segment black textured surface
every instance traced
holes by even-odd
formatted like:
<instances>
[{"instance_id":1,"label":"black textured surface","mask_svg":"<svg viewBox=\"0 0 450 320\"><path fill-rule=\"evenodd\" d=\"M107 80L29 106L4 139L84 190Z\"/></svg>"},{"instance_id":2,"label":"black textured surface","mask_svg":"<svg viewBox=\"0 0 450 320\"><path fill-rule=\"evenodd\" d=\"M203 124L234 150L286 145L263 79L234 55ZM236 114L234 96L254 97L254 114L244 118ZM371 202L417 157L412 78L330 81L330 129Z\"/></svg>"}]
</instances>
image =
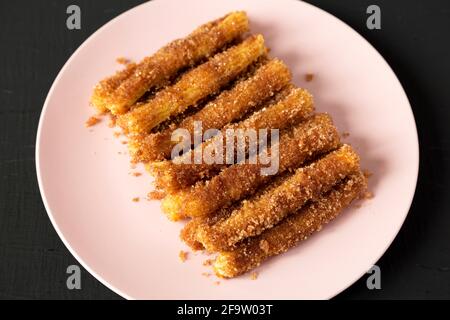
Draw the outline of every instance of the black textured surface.
<instances>
[{"instance_id":1,"label":"black textured surface","mask_svg":"<svg viewBox=\"0 0 450 320\"><path fill-rule=\"evenodd\" d=\"M61 242L49 221L41 200L36 180L34 158L36 129L43 102L54 78L67 59L80 44L97 29L112 18L143 1L133 0L116 0L28 1L0 1L0 257L0 298L57 299L114 299L119 297L106 288L84 270L82 272L82 290L68 290L65 286L67 265L78 264ZM392 246L378 263L382 271L382 290L369 291L365 285L365 277L341 294L337 299L450 298L450 202L447 197L450 190L450 177L447 164L450 159L450 92L448 88L450 72L450 42L447 37L450 26L450 1L342 1L326 0L310 2L337 16L355 29L374 45L393 68L408 94L416 119L420 138L421 156L419 181L414 202L406 222ZM78 4L82 10L82 30L70 31L65 27L66 9L69 4ZM371 4L379 4L382 12L382 29L371 31L366 28L366 7Z\"/></svg>"}]
</instances>

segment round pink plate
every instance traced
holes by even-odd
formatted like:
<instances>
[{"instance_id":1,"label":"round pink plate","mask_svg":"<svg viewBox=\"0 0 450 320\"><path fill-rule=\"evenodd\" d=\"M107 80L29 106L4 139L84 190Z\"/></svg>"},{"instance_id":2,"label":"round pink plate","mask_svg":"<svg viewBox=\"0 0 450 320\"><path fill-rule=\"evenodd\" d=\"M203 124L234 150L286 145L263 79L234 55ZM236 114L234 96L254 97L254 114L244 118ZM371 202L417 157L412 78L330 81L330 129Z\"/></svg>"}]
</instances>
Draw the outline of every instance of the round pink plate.
<instances>
[{"instance_id":1,"label":"round pink plate","mask_svg":"<svg viewBox=\"0 0 450 320\"><path fill-rule=\"evenodd\" d=\"M355 282L382 256L397 234L408 212L415 190L419 164L418 141L414 118L406 95L394 73L377 51L357 33L335 17L306 3L287 0L189 0L157 0L139 6L117 17L92 35L71 57L58 75L49 92L41 115L36 144L36 167L42 198L53 225L69 250L87 270L109 288L124 297L139 299L326 299L334 296ZM178 257L179 250L188 250L178 237L182 224L170 222L162 213L158 202L145 200L146 193L151 190L151 180L142 167L131 169L123 137L115 139L105 120L88 130L83 124L95 111L88 105L93 86L101 79L120 68L115 59L122 56L138 61L173 39L185 36L198 25L234 10L246 10L251 20L251 31L263 33L273 55L285 61L293 71L295 83L313 92L317 111L331 113L340 131L352 133L345 141L351 143L361 155L363 167L371 171L370 188L375 197L364 202L360 208L352 207L332 223L298 247L266 263L258 269L259 277L254 281L247 275L231 280L221 280L201 274L211 270L201 263L209 257L191 253L183 264ZM315 74L312 82L306 82L304 76L309 73ZM132 172L144 173L139 177L132 176ZM140 196L139 203L131 200Z\"/></svg>"}]
</instances>

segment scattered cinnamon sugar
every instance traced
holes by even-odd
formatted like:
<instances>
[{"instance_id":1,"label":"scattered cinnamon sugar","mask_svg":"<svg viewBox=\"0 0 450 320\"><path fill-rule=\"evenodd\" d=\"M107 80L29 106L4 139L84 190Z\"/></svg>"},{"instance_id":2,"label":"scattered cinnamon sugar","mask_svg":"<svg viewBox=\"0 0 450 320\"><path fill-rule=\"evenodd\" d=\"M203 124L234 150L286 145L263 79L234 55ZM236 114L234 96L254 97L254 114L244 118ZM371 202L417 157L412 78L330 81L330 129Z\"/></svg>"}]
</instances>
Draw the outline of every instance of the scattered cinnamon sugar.
<instances>
[{"instance_id":1,"label":"scattered cinnamon sugar","mask_svg":"<svg viewBox=\"0 0 450 320\"><path fill-rule=\"evenodd\" d=\"M358 203L353 206L358 209L362 207L362 204L360 203Z\"/></svg>"},{"instance_id":2,"label":"scattered cinnamon sugar","mask_svg":"<svg viewBox=\"0 0 450 320\"><path fill-rule=\"evenodd\" d=\"M134 172L133 171L132 176L137 177L141 176L143 174L139 172Z\"/></svg>"},{"instance_id":3,"label":"scattered cinnamon sugar","mask_svg":"<svg viewBox=\"0 0 450 320\"><path fill-rule=\"evenodd\" d=\"M221 282L219 281L215 281L214 284L216 285L220 285Z\"/></svg>"},{"instance_id":4,"label":"scattered cinnamon sugar","mask_svg":"<svg viewBox=\"0 0 450 320\"><path fill-rule=\"evenodd\" d=\"M159 190L156 190L149 192L148 195L147 194L148 200L161 200L165 197L165 193L163 191Z\"/></svg>"},{"instance_id":5,"label":"scattered cinnamon sugar","mask_svg":"<svg viewBox=\"0 0 450 320\"><path fill-rule=\"evenodd\" d=\"M213 264L214 260L212 259L208 259L203 262L203 266L211 266Z\"/></svg>"},{"instance_id":6,"label":"scattered cinnamon sugar","mask_svg":"<svg viewBox=\"0 0 450 320\"><path fill-rule=\"evenodd\" d=\"M117 131L113 133L114 137L117 138L121 135L121 132Z\"/></svg>"},{"instance_id":7,"label":"scattered cinnamon sugar","mask_svg":"<svg viewBox=\"0 0 450 320\"><path fill-rule=\"evenodd\" d=\"M250 279L252 280L256 280L257 279L259 274L257 272L253 272L252 274L251 272Z\"/></svg>"},{"instance_id":8,"label":"scattered cinnamon sugar","mask_svg":"<svg viewBox=\"0 0 450 320\"><path fill-rule=\"evenodd\" d=\"M342 138L346 138L350 136L350 133L348 132L343 132L342 134Z\"/></svg>"},{"instance_id":9,"label":"scattered cinnamon sugar","mask_svg":"<svg viewBox=\"0 0 450 320\"><path fill-rule=\"evenodd\" d=\"M182 250L180 250L179 255L179 259L183 262L185 262L187 260L188 256L188 252L186 252Z\"/></svg>"},{"instance_id":10,"label":"scattered cinnamon sugar","mask_svg":"<svg viewBox=\"0 0 450 320\"><path fill-rule=\"evenodd\" d=\"M108 127L111 128L115 127L116 125L116 116L112 115L110 115L110 118L108 123Z\"/></svg>"},{"instance_id":11,"label":"scattered cinnamon sugar","mask_svg":"<svg viewBox=\"0 0 450 320\"><path fill-rule=\"evenodd\" d=\"M121 144L125 144L124 145L128 143L128 142L124 140L125 141L121 141Z\"/></svg>"},{"instance_id":12,"label":"scattered cinnamon sugar","mask_svg":"<svg viewBox=\"0 0 450 320\"><path fill-rule=\"evenodd\" d=\"M85 124L86 127L90 127L95 125L101 121L100 118L99 118L95 116L91 116L85 123Z\"/></svg>"},{"instance_id":13,"label":"scattered cinnamon sugar","mask_svg":"<svg viewBox=\"0 0 450 320\"><path fill-rule=\"evenodd\" d=\"M209 277L212 275L212 274L208 272L204 272L203 271L202 276Z\"/></svg>"},{"instance_id":14,"label":"scattered cinnamon sugar","mask_svg":"<svg viewBox=\"0 0 450 320\"><path fill-rule=\"evenodd\" d=\"M131 163L130 166L131 169L136 169L136 167L137 167L135 163Z\"/></svg>"},{"instance_id":15,"label":"scattered cinnamon sugar","mask_svg":"<svg viewBox=\"0 0 450 320\"><path fill-rule=\"evenodd\" d=\"M363 173L366 178L370 178L373 174L373 173L366 169L365 170L364 168Z\"/></svg>"},{"instance_id":16,"label":"scattered cinnamon sugar","mask_svg":"<svg viewBox=\"0 0 450 320\"><path fill-rule=\"evenodd\" d=\"M131 200L134 202L139 202L140 200L140 198L138 197L136 197Z\"/></svg>"},{"instance_id":17,"label":"scattered cinnamon sugar","mask_svg":"<svg viewBox=\"0 0 450 320\"><path fill-rule=\"evenodd\" d=\"M308 73L305 75L305 79L307 82L311 82L314 78L314 74L310 73Z\"/></svg>"},{"instance_id":18,"label":"scattered cinnamon sugar","mask_svg":"<svg viewBox=\"0 0 450 320\"><path fill-rule=\"evenodd\" d=\"M127 64L131 63L131 60L124 57L118 57L116 60L116 62L123 65L127 65Z\"/></svg>"},{"instance_id":19,"label":"scattered cinnamon sugar","mask_svg":"<svg viewBox=\"0 0 450 320\"><path fill-rule=\"evenodd\" d=\"M363 195L363 197L361 198L366 199L371 199L375 196L374 195L372 192L368 191L366 191Z\"/></svg>"}]
</instances>

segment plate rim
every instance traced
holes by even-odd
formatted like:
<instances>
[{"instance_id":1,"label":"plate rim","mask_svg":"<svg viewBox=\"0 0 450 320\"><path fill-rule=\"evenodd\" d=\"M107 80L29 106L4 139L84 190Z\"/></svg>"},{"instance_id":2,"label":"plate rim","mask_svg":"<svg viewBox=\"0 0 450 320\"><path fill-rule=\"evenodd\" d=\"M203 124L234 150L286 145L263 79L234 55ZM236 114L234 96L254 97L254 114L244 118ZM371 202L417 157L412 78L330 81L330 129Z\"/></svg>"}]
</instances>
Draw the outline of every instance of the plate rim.
<instances>
[{"instance_id":1,"label":"plate rim","mask_svg":"<svg viewBox=\"0 0 450 320\"><path fill-rule=\"evenodd\" d=\"M44 119L48 108L50 97L52 96L56 86L71 62L80 51L97 37L112 24L138 10L142 6L150 5L163 2L162 0L152 0L154 1L144 2L125 11L110 20L93 32L70 56L58 73L48 92L39 117L35 146L35 160L37 180L41 197L48 216L57 234L65 246L80 265L106 287L115 293L128 300L135 300L135 299L107 281L89 266L78 254L71 246L56 222L46 195L43 181L42 180L40 162L40 149L42 129L44 124ZM420 143L418 135L417 126L412 108L407 94L401 82L392 68L386 60L376 48L365 38L358 32L341 19L319 7L303 1L289 0L283 0L283 2L300 3L320 12L322 14L334 19L341 24L358 37L376 53L381 60L385 67L396 79L409 106L408 111L409 112L414 130L415 147L413 151L416 155L416 160L414 164L414 186L408 201L407 209L403 216L402 222L398 227L396 232L388 242L386 248L383 249L375 260L370 263L371 266L376 264L387 251L390 247L402 228L409 213L417 190L417 186L420 164ZM334 294L330 294L326 299L330 299L338 295L347 289L362 277L366 272L354 276L355 277Z\"/></svg>"}]
</instances>

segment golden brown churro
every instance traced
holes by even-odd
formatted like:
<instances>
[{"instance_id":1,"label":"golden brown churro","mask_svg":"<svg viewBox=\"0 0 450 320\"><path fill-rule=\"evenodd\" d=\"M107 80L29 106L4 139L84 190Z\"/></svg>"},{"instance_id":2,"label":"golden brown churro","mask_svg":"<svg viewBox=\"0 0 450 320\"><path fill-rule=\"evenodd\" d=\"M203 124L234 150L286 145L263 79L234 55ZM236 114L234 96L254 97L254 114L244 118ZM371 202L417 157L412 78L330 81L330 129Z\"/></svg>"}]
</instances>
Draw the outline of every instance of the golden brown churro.
<instances>
[{"instance_id":1,"label":"golden brown churro","mask_svg":"<svg viewBox=\"0 0 450 320\"><path fill-rule=\"evenodd\" d=\"M248 19L245 12L240 11L231 13L220 19L202 25L185 38L176 40L163 47L153 55L145 58L138 65L130 63L124 71L119 72L115 75L100 82L95 89L91 101L101 112L109 108L113 114L122 114L150 89L161 86L181 69L193 65L215 53L236 38L248 31Z\"/></svg>"},{"instance_id":2,"label":"golden brown churro","mask_svg":"<svg viewBox=\"0 0 450 320\"><path fill-rule=\"evenodd\" d=\"M252 77L239 82L229 90L223 92L215 99L210 102L203 108L193 115L183 120L179 125L170 127L160 132L144 136L138 136L132 137L129 145L130 153L136 163L138 161L145 162L169 158L172 149L176 143L171 140L172 133L179 128L183 128L189 131L193 135L195 122L201 122L203 130L212 129L220 129L229 123L239 118L248 111L274 95L275 93L288 84L291 79L291 75L286 65L278 59L273 59L260 67Z\"/></svg>"},{"instance_id":3,"label":"golden brown churro","mask_svg":"<svg viewBox=\"0 0 450 320\"><path fill-rule=\"evenodd\" d=\"M125 114L118 117L118 124L127 132L135 134L142 134L149 133L150 130L170 117L183 112L189 107L196 104L200 100L216 92L223 86L235 78L251 64L267 51L264 45L264 40L262 35L256 35L248 38L238 45L234 46L222 53L217 54L208 61L194 69L185 73L177 83L158 92L153 99Z\"/></svg>"},{"instance_id":4,"label":"golden brown churro","mask_svg":"<svg viewBox=\"0 0 450 320\"><path fill-rule=\"evenodd\" d=\"M227 250L243 239L261 234L265 230L271 228L287 216L302 207L307 201L316 199L323 193L329 190L342 179L348 175L360 171L359 164L359 158L349 145L344 145L340 148L328 154L310 165L296 170L294 174L276 188L269 190L258 197L244 201L241 207L233 211L229 217L211 226L206 226L199 230L197 240L201 242L206 249L211 252Z\"/></svg>"},{"instance_id":5,"label":"golden brown churro","mask_svg":"<svg viewBox=\"0 0 450 320\"><path fill-rule=\"evenodd\" d=\"M234 205L229 207L224 207L215 212L215 214L210 217L200 217L191 219L183 228L180 233L180 238L190 247L194 250L203 250L204 246L197 239L199 230L200 230L206 227L212 226L225 219L229 217L233 211L241 206L240 202ZM257 197L268 191L268 190L276 188L282 184L291 174L281 174L270 181L270 185L257 191L253 197Z\"/></svg>"},{"instance_id":6,"label":"golden brown churro","mask_svg":"<svg viewBox=\"0 0 450 320\"><path fill-rule=\"evenodd\" d=\"M272 177L261 174L261 170L266 165L245 163L233 165L225 169L211 179L205 182L201 181L191 188L167 195L162 204L163 211L172 219L177 220L186 216L196 217L209 215L221 207L226 206L254 192L260 186ZM318 114L288 132L281 135L279 145L279 167L278 174L290 169L296 168L309 159L312 159L318 155L336 148L339 144L339 135L329 116L325 114Z\"/></svg>"},{"instance_id":7,"label":"golden brown churro","mask_svg":"<svg viewBox=\"0 0 450 320\"><path fill-rule=\"evenodd\" d=\"M249 129L257 130L262 129L284 129L298 123L312 113L313 109L313 100L311 95L306 90L298 88L291 88L279 102L264 108L253 114L248 118L237 123L226 127L222 129L222 135L207 141L197 147L204 151L208 145L215 144L221 144L225 145L226 130L231 129L235 130L240 129L244 130ZM193 160L193 152L189 152L181 157L190 159L190 164L186 163L175 163L171 161L156 162L150 165L149 169L155 177L156 187L165 189L167 192L172 193L180 189L191 185L201 179L210 177L215 173L228 166L226 163L218 164L209 164L204 162L200 164L195 164ZM223 148L224 153L223 158L225 158L226 148Z\"/></svg>"},{"instance_id":8,"label":"golden brown churro","mask_svg":"<svg viewBox=\"0 0 450 320\"><path fill-rule=\"evenodd\" d=\"M280 223L272 228L265 231L259 236L247 239L241 243L233 250L220 253L215 262L214 267L216 274L220 277L229 278L238 276L255 268L268 258L282 253L295 246L300 242L307 239L310 235L317 231L320 231L323 226L338 216L342 211L346 207L363 193L367 186L367 181L363 174L359 173L351 176L334 188L328 193L319 198L319 200L308 204L296 213L288 217Z\"/></svg>"}]
</instances>

